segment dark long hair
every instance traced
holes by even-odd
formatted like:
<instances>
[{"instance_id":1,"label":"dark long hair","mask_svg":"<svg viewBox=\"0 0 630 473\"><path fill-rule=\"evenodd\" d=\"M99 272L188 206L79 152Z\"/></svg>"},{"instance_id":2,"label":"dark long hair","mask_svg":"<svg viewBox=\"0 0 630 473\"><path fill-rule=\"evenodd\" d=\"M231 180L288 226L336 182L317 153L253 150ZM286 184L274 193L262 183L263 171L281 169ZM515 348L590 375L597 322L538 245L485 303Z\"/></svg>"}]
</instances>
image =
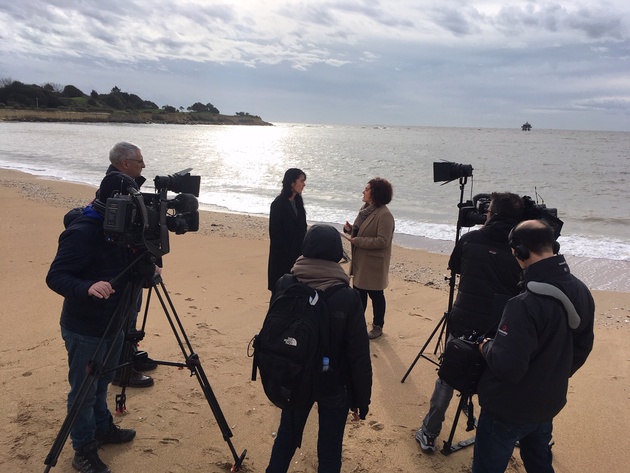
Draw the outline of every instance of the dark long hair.
<instances>
[{"instance_id":1,"label":"dark long hair","mask_svg":"<svg viewBox=\"0 0 630 473\"><path fill-rule=\"evenodd\" d=\"M302 175L306 178L306 174L301 170L297 168L289 168L285 173L282 182L282 190L280 194L281 196L286 198L290 198L293 192L291 187L293 183L299 179ZM300 202L302 201L301 196L297 193L296 197Z\"/></svg>"}]
</instances>

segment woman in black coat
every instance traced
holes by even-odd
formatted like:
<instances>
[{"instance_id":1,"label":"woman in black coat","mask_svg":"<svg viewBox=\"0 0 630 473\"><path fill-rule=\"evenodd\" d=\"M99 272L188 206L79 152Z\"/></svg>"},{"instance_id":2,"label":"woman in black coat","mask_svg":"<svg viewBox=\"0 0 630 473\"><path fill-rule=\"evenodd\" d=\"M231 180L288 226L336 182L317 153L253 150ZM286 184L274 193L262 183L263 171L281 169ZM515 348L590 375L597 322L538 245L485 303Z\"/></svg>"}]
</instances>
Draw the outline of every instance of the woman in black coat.
<instances>
[{"instance_id":1,"label":"woman in black coat","mask_svg":"<svg viewBox=\"0 0 630 473\"><path fill-rule=\"evenodd\" d=\"M306 215L301 194L305 186L306 175L302 170L295 168L286 170L282 183L282 191L271 204L269 222L270 249L268 267L268 289L272 291L278 279L290 271L297 259L301 254L301 245L307 230Z\"/></svg>"}]
</instances>

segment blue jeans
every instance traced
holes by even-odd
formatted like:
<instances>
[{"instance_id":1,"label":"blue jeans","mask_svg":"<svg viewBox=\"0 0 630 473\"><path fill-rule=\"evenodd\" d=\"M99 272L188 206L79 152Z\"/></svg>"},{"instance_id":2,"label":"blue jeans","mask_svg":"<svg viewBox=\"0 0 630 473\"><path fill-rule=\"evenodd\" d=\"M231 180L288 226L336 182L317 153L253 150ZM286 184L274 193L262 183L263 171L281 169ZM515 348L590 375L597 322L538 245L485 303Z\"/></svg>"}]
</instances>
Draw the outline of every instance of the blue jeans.
<instances>
[{"instance_id":1,"label":"blue jeans","mask_svg":"<svg viewBox=\"0 0 630 473\"><path fill-rule=\"evenodd\" d=\"M342 457L342 445L345 427L349 410L349 404L345 401L343 407L328 407L323 403L318 403L319 425L317 449L318 457L318 473L339 473L341 469ZM265 473L286 473L295 451L301 444L302 433L312 406L304 409L283 409L277 435L272 450L270 461Z\"/></svg>"},{"instance_id":2,"label":"blue jeans","mask_svg":"<svg viewBox=\"0 0 630 473\"><path fill-rule=\"evenodd\" d=\"M520 441L520 456L528 473L554 473L550 443L552 436L552 421L519 425L512 425L502 421L486 410L482 409L479 420L476 434L472 473L503 473L507 467L516 442Z\"/></svg>"},{"instance_id":3,"label":"blue jeans","mask_svg":"<svg viewBox=\"0 0 630 473\"><path fill-rule=\"evenodd\" d=\"M116 336L105 339L97 353L97 348L101 338L81 335L62 328L61 331L68 354L68 360L69 368L68 379L70 386L67 403L68 412L75 401L80 402L77 398L82 384L88 375L86 369L90 360L94 359L102 364L108 350L113 347L110 357L103 369L111 369L117 366L123 343L123 333L119 332ZM105 434L109 429L112 417L107 405L107 396L108 386L113 379L115 373L111 372L96 378L90 387L85 393L85 398L71 429L70 436L74 450L76 450L94 440L96 436Z\"/></svg>"},{"instance_id":4,"label":"blue jeans","mask_svg":"<svg viewBox=\"0 0 630 473\"><path fill-rule=\"evenodd\" d=\"M428 436L436 437L440 434L445 417L445 414L448 408L454 392L454 389L438 377L436 381L434 390L430 402L430 407L428 412L423 421L421 429Z\"/></svg>"},{"instance_id":5,"label":"blue jeans","mask_svg":"<svg viewBox=\"0 0 630 473\"><path fill-rule=\"evenodd\" d=\"M421 429L427 436L436 437L440 434L445 417L446 410L447 411L454 392L453 388L438 377L436 381L433 393L431 397L429 410L422 423ZM446 342L447 344L453 337L452 335L448 335Z\"/></svg>"}]
</instances>

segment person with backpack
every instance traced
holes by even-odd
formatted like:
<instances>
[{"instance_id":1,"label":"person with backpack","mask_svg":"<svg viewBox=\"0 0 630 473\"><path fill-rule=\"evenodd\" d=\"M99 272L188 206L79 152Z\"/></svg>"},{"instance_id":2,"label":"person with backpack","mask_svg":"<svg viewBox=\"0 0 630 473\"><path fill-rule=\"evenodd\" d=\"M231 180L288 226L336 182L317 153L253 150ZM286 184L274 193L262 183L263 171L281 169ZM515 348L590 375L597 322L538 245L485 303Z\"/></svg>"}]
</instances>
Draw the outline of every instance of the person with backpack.
<instances>
[{"instance_id":1,"label":"person with backpack","mask_svg":"<svg viewBox=\"0 0 630 473\"><path fill-rule=\"evenodd\" d=\"M363 314L363 307L358 290L349 287L349 277L339 263L343 255L343 250L339 232L334 227L327 225L313 225L307 233L302 244L302 255L297 260L291 271L278 280L273 291L272 301L296 283L303 283L315 290L318 297L324 297L327 308L324 312L329 318L329 332L322 331L322 337L330 337L327 341L329 346L329 365L322 360L316 362L327 372L311 387L310 400L299 406L283 408L280 423L266 473L283 473L287 471L296 449L301 446L303 430L314 402L318 404L319 427L317 448L319 473L332 473L341 471L343 437L349 411L352 411L354 420L365 419L368 412L371 397L372 373L368 336Z\"/></svg>"}]
</instances>

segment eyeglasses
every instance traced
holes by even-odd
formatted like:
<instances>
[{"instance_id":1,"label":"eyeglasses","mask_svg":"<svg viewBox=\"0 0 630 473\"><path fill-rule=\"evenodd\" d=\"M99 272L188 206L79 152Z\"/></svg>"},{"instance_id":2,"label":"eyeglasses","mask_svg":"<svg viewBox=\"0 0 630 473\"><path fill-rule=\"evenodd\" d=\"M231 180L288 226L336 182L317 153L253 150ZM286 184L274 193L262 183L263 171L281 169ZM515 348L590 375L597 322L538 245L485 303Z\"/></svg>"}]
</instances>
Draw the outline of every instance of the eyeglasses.
<instances>
[{"instance_id":1,"label":"eyeglasses","mask_svg":"<svg viewBox=\"0 0 630 473\"><path fill-rule=\"evenodd\" d=\"M128 159L125 161L131 161L139 163L142 163L140 164L144 163L144 160L143 159L139 160L133 159Z\"/></svg>"}]
</instances>

